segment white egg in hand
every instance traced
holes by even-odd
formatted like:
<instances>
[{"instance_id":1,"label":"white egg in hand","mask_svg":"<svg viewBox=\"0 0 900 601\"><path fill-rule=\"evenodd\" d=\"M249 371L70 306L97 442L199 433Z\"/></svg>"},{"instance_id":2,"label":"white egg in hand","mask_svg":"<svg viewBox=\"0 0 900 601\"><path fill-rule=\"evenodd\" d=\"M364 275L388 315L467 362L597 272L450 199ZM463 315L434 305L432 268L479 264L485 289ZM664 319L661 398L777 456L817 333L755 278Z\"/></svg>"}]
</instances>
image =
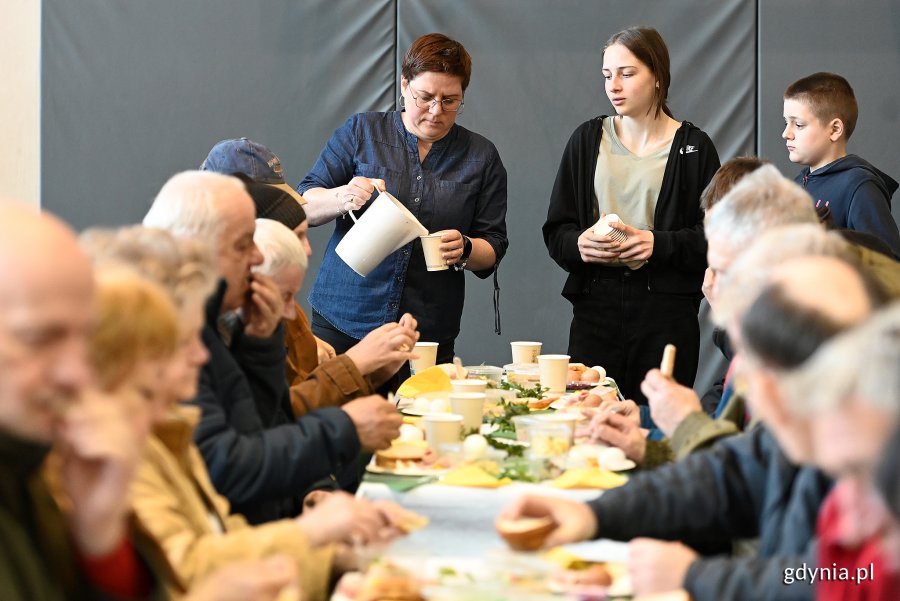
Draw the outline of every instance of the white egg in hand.
<instances>
[{"instance_id":1,"label":"white egg in hand","mask_svg":"<svg viewBox=\"0 0 900 601\"><path fill-rule=\"evenodd\" d=\"M485 456L488 445L487 441L481 434L471 434L464 439L463 446L463 456L466 461L473 461L481 459Z\"/></svg>"}]
</instances>

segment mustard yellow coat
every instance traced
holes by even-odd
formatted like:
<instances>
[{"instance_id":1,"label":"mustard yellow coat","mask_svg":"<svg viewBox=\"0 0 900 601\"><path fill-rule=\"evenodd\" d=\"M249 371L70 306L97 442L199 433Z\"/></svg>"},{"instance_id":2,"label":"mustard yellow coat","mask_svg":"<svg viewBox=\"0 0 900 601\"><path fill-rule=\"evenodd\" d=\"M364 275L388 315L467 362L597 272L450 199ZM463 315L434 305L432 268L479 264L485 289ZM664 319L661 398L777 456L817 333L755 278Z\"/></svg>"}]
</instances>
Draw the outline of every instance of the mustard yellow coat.
<instances>
[{"instance_id":1,"label":"mustard yellow coat","mask_svg":"<svg viewBox=\"0 0 900 601\"><path fill-rule=\"evenodd\" d=\"M327 598L333 552L331 547L312 549L294 520L283 520L259 526L250 526L240 514L231 514L228 501L215 491L200 453L192 441L193 432L200 415L199 409L192 407L178 407L167 422L156 427L150 439L132 490L132 506L140 526L155 542L169 569L168 589L178 598L205 576L231 562L258 559L277 554L285 554L296 558L304 601L323 600Z\"/></svg>"}]
</instances>

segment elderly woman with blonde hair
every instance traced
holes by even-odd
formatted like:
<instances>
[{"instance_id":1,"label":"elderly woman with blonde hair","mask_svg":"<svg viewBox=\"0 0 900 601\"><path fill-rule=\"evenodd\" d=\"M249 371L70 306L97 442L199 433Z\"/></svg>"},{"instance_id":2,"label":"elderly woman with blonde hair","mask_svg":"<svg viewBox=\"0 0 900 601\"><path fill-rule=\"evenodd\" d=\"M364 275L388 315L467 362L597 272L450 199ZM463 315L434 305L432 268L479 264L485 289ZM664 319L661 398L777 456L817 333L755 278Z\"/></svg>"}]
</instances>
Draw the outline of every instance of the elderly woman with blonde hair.
<instances>
[{"instance_id":1,"label":"elderly woman with blonde hair","mask_svg":"<svg viewBox=\"0 0 900 601\"><path fill-rule=\"evenodd\" d=\"M111 391L126 384L144 395L152 432L134 485L132 505L141 527L155 540L171 574L170 588L175 595L184 594L202 578L230 562L286 554L297 562L304 599L325 599L336 548L331 543L343 540L375 540L397 533L391 525L405 515L397 506L377 506L339 493L300 517L252 527L239 514L232 514L227 500L216 492L191 435L199 418L197 407L178 405L195 394L200 368L208 357L199 335L203 322L203 302L214 282L214 268L209 254L199 243L176 239L163 230L132 228L111 232L87 232L83 237L86 249L100 266L117 265L112 271L121 275L108 282L101 278L98 326L92 349L101 379Z\"/></svg>"}]
</instances>

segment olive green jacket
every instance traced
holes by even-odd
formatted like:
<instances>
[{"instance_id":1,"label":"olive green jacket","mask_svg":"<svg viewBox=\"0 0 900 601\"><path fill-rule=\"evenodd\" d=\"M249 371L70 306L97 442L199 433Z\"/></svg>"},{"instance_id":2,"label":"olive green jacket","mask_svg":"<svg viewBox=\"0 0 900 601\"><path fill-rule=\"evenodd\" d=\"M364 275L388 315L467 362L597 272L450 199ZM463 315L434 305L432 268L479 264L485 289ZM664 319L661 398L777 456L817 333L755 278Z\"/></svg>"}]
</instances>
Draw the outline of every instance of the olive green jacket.
<instances>
[{"instance_id":1,"label":"olive green jacket","mask_svg":"<svg viewBox=\"0 0 900 601\"><path fill-rule=\"evenodd\" d=\"M658 441L648 441L642 467L646 469L683 458L699 450L707 448L720 439L737 434L745 430L746 420L745 404L741 395L735 393L728 402L719 418L714 418L701 411L692 412L678 425L671 439L665 439Z\"/></svg>"}]
</instances>

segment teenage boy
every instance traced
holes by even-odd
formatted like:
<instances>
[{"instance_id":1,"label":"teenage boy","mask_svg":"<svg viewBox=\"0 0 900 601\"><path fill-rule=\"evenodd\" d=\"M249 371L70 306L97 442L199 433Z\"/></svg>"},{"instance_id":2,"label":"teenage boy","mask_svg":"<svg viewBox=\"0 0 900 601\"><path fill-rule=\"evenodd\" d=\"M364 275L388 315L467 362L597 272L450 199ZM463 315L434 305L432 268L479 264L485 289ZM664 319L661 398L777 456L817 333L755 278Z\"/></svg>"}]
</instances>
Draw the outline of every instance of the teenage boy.
<instances>
[{"instance_id":1,"label":"teenage boy","mask_svg":"<svg viewBox=\"0 0 900 601\"><path fill-rule=\"evenodd\" d=\"M900 234L890 210L890 198L899 186L897 182L860 157L847 153L847 143L856 125L858 109L854 93L847 80L837 74L821 72L805 77L788 86L784 94L784 115L785 126L782 136L785 140L790 160L807 167L794 179L808 191L819 210L829 208L836 228L844 228L870 233L887 243L896 259L900 259Z\"/></svg>"}]
</instances>

